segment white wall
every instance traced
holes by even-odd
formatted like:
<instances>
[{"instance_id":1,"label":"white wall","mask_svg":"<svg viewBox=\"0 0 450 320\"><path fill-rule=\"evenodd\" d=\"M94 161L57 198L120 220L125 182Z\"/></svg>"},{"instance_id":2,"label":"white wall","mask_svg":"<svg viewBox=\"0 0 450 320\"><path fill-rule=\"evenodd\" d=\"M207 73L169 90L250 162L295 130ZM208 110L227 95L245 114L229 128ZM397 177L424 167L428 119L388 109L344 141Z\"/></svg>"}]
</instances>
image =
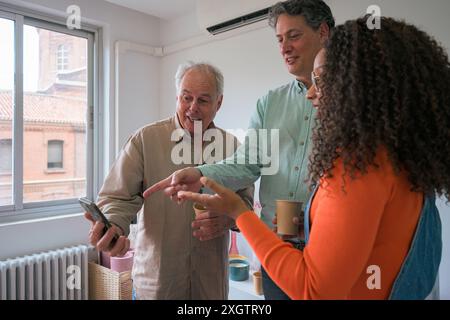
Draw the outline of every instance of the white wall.
<instances>
[{"instance_id":1,"label":"white wall","mask_svg":"<svg viewBox=\"0 0 450 320\"><path fill-rule=\"evenodd\" d=\"M197 15L196 10L193 9L192 11L188 12L178 18L171 20L161 20L160 38L162 46L168 46L181 41L204 34L199 28L197 21Z\"/></svg>"},{"instance_id":2,"label":"white wall","mask_svg":"<svg viewBox=\"0 0 450 320\"><path fill-rule=\"evenodd\" d=\"M104 80L103 93L103 103L100 107L102 119L106 119L106 125L103 134L105 141L103 146L105 151L104 164L105 172L115 157L114 150L115 122L114 111L115 93L114 45L117 40L122 40L154 46L160 46L160 23L159 19L103 1L79 0L0 0L2 2L54 16L65 17L67 6L74 4L81 8L82 21L101 27L103 32L103 42L99 45L103 48L104 57L100 72ZM46 219L6 225L0 225L0 260L44 250L54 249L62 246L78 244L87 242L89 225L82 216L59 217L52 219ZM120 107L127 111L118 110L124 119L119 119L119 131L131 133L134 129L145 123L157 120L159 113L159 90L126 91L124 98L129 101L128 94L133 94L137 101L147 101L148 107L124 105ZM144 68L139 68L139 63L144 63L149 70L150 77L146 79L151 87L159 82L159 71L150 72L154 66L151 61L143 61L141 57L135 57L137 62L133 63L128 56L124 62L131 71L135 71L138 77L142 77ZM124 79L131 84L130 74L126 73ZM149 92L156 96L151 99L147 96Z\"/></svg>"},{"instance_id":3,"label":"white wall","mask_svg":"<svg viewBox=\"0 0 450 320\"><path fill-rule=\"evenodd\" d=\"M286 72L279 55L273 31L267 27L224 40L205 44L177 52L162 59L161 72L161 118L173 114L175 107L175 91L173 83L173 77L177 64L189 59L196 60L206 60L218 66L224 74L225 80L224 104L217 116L216 123L225 128L246 128L250 116L255 107L256 100L269 89L289 81L293 78ZM408 22L415 24L431 34L450 51L450 23L447 16L450 11L450 0L432 0L428 1L412 0L328 0L329 4L338 23L364 15L369 5L375 4L380 6L382 15L405 19ZM442 299L450 299L450 208L442 200L438 200L443 226L443 254L440 270L440 293ZM195 31L195 24L191 19L196 17L192 14L179 20L162 25L161 34L164 44L168 44L192 37L202 35L202 30Z\"/></svg>"},{"instance_id":4,"label":"white wall","mask_svg":"<svg viewBox=\"0 0 450 320\"><path fill-rule=\"evenodd\" d=\"M158 120L160 116L159 103L160 92L159 85L159 76L160 58L144 52L126 50L118 54L119 60L119 66L118 85L116 85L116 97L117 101L116 110L116 119L118 124L116 128L116 155L128 139L130 135L137 129L147 124Z\"/></svg>"},{"instance_id":5,"label":"white wall","mask_svg":"<svg viewBox=\"0 0 450 320\"><path fill-rule=\"evenodd\" d=\"M0 225L0 241L1 245L0 254L0 261L6 259L31 254L38 252L72 246L79 244L88 243L88 235L90 224L79 214L42 219L30 220L12 224Z\"/></svg>"},{"instance_id":6,"label":"white wall","mask_svg":"<svg viewBox=\"0 0 450 320\"><path fill-rule=\"evenodd\" d=\"M450 12L450 2L447 0L430 0L426 1L418 0L327 0L338 24L340 24L347 20L356 18L365 14L369 5L379 5L382 15L401 19L420 27L440 40L447 49L450 48L450 34L447 32L450 26L448 18L448 12Z\"/></svg>"}]
</instances>

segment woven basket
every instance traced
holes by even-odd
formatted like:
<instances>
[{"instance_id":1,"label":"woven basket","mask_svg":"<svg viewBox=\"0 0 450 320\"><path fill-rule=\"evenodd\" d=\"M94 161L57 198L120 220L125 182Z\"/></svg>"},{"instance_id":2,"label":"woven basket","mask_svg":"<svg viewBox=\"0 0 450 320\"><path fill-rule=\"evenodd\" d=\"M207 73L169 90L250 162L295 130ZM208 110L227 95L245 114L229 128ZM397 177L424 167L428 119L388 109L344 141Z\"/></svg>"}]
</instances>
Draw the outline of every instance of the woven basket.
<instances>
[{"instance_id":1,"label":"woven basket","mask_svg":"<svg viewBox=\"0 0 450 320\"><path fill-rule=\"evenodd\" d=\"M89 300L132 300L132 284L131 271L122 272L120 273L109 269L93 262L89 262Z\"/></svg>"}]
</instances>

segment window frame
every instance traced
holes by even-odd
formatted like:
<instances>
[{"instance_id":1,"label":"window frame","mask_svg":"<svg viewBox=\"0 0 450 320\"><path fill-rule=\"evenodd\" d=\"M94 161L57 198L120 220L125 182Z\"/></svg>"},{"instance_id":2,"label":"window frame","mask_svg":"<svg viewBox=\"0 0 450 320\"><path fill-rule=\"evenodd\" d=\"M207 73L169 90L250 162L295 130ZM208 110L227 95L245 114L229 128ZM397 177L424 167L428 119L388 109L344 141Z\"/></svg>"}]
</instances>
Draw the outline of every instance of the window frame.
<instances>
[{"instance_id":1,"label":"window frame","mask_svg":"<svg viewBox=\"0 0 450 320\"><path fill-rule=\"evenodd\" d=\"M88 106L86 133L87 137L86 152L86 197L93 199L100 189L100 184L103 179L103 155L102 144L104 126L103 121L103 115L100 109L100 101L103 97L103 89L99 84L104 77L100 77L99 67L103 62L101 55L102 51L99 44L103 41L101 28L81 22L81 29L70 30L66 26L66 21L64 17L51 16L28 10L12 5L0 3L0 18L11 19L15 23L14 64L15 79L14 88L14 109L12 133L13 147L13 167L12 171L13 177L13 205L0 206L0 224L25 220L78 213L82 211L76 198L28 203L23 203L23 131L24 127L23 118L23 35L24 25L32 26L79 37L87 38L87 108Z\"/></svg>"}]
</instances>

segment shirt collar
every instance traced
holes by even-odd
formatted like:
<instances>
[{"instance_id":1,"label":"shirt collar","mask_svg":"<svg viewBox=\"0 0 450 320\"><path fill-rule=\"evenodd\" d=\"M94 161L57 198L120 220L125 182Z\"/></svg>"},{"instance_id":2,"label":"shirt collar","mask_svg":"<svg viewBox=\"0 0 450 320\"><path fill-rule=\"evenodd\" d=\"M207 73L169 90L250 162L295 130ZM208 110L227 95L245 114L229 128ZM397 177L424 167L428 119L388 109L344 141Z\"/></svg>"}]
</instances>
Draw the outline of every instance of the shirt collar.
<instances>
[{"instance_id":1,"label":"shirt collar","mask_svg":"<svg viewBox=\"0 0 450 320\"><path fill-rule=\"evenodd\" d=\"M185 130L182 127L179 121L178 116L179 115L175 114L175 118L174 120L176 129L182 129L184 130L176 130L176 134L174 137L174 140L177 144L182 141L184 136L186 136L190 138L190 134Z\"/></svg>"},{"instance_id":2,"label":"shirt collar","mask_svg":"<svg viewBox=\"0 0 450 320\"><path fill-rule=\"evenodd\" d=\"M303 93L307 91L307 87L300 81L296 79L295 82L295 86L298 91L298 93Z\"/></svg>"}]
</instances>

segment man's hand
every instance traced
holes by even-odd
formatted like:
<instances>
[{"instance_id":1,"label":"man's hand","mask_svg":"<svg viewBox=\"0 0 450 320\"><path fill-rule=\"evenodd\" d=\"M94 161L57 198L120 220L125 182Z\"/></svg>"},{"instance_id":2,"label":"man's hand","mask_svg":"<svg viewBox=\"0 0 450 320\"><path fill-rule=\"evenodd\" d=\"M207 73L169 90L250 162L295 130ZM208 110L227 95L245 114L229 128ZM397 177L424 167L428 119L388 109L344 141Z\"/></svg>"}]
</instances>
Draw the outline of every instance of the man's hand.
<instances>
[{"instance_id":1,"label":"man's hand","mask_svg":"<svg viewBox=\"0 0 450 320\"><path fill-rule=\"evenodd\" d=\"M165 195L169 196L173 201L177 201L181 200L177 197L178 191L184 190L185 191L199 192L202 186L200 182L201 172L197 169L193 167L177 170L171 175L165 179L158 182L150 187L144 191L143 196L144 198L148 198L154 193L163 190Z\"/></svg>"},{"instance_id":2,"label":"man's hand","mask_svg":"<svg viewBox=\"0 0 450 320\"><path fill-rule=\"evenodd\" d=\"M85 218L92 222L92 225L89 234L89 240L91 245L95 246L98 251L109 252L111 256L122 256L126 254L130 247L130 242L128 238L124 236L122 230L118 227L114 225L103 235L104 224L100 222L94 220L92 216L89 212L85 212ZM112 242L115 235L120 235L117 240L113 245Z\"/></svg>"},{"instance_id":3,"label":"man's hand","mask_svg":"<svg viewBox=\"0 0 450 320\"><path fill-rule=\"evenodd\" d=\"M210 240L224 235L234 224L234 220L224 215L220 215L216 213L210 211L207 211L197 214L196 219L192 223L192 228L196 229L193 233L194 237L195 237L202 241Z\"/></svg>"}]
</instances>

